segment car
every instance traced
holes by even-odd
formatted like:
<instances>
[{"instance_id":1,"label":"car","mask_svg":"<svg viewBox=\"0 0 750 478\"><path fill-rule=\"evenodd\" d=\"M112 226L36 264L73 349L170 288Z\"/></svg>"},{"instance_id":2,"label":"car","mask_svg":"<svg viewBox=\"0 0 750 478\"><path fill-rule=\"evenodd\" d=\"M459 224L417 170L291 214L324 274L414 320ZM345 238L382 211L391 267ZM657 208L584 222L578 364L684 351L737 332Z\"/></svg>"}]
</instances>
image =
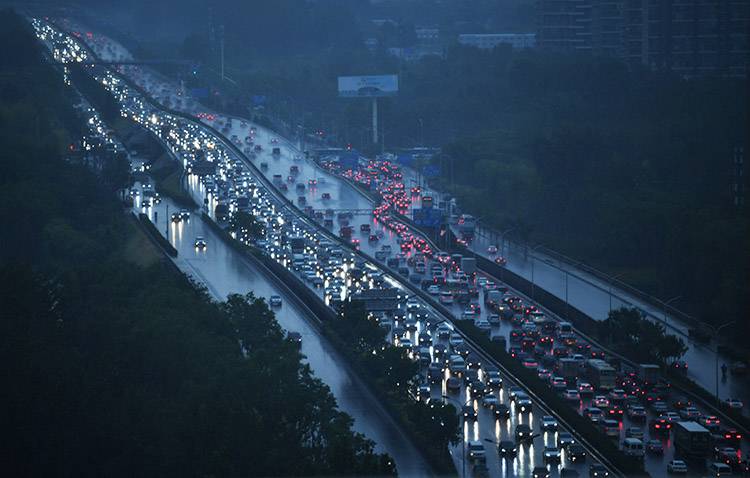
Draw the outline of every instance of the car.
<instances>
[{"instance_id":1,"label":"car","mask_svg":"<svg viewBox=\"0 0 750 478\"><path fill-rule=\"evenodd\" d=\"M558 463L561 459L561 455L559 450L555 447L545 446L543 453L543 459L545 463Z\"/></svg>"},{"instance_id":2,"label":"car","mask_svg":"<svg viewBox=\"0 0 750 478\"><path fill-rule=\"evenodd\" d=\"M627 414L629 419L633 421L643 421L647 418L647 413L644 407L637 405L632 406L628 407Z\"/></svg>"},{"instance_id":3,"label":"car","mask_svg":"<svg viewBox=\"0 0 750 478\"><path fill-rule=\"evenodd\" d=\"M698 423L710 430L714 430L719 428L721 421L717 416L713 415L706 415L698 418Z\"/></svg>"},{"instance_id":4,"label":"car","mask_svg":"<svg viewBox=\"0 0 750 478\"><path fill-rule=\"evenodd\" d=\"M625 434L626 438L632 438L643 439L644 435L644 430L639 427L628 427L626 430Z\"/></svg>"},{"instance_id":5,"label":"car","mask_svg":"<svg viewBox=\"0 0 750 478\"><path fill-rule=\"evenodd\" d=\"M455 391L453 392L460 390L461 386L461 381L459 378L455 377L449 377L446 383L446 388L450 391Z\"/></svg>"},{"instance_id":6,"label":"car","mask_svg":"<svg viewBox=\"0 0 750 478\"><path fill-rule=\"evenodd\" d=\"M551 378L550 384L553 390L557 391L558 393L567 390L567 382L563 377L555 376ZM579 397L580 400L580 394Z\"/></svg>"},{"instance_id":7,"label":"car","mask_svg":"<svg viewBox=\"0 0 750 478\"><path fill-rule=\"evenodd\" d=\"M731 409L737 410L741 410L744 406L744 405L743 401L737 398L727 398L724 402L725 406L726 406Z\"/></svg>"},{"instance_id":8,"label":"car","mask_svg":"<svg viewBox=\"0 0 750 478\"><path fill-rule=\"evenodd\" d=\"M467 450L468 456L470 460L475 461L484 461L486 457L485 450L484 446L482 442L478 440L472 440L468 442Z\"/></svg>"},{"instance_id":9,"label":"car","mask_svg":"<svg viewBox=\"0 0 750 478\"><path fill-rule=\"evenodd\" d=\"M646 451L649 453L661 455L664 451L663 443L657 439L651 439L646 442Z\"/></svg>"},{"instance_id":10,"label":"car","mask_svg":"<svg viewBox=\"0 0 750 478\"><path fill-rule=\"evenodd\" d=\"M557 439L557 446L561 449L565 449L569 447L575 443L575 440L570 432L559 432Z\"/></svg>"},{"instance_id":11,"label":"car","mask_svg":"<svg viewBox=\"0 0 750 478\"><path fill-rule=\"evenodd\" d=\"M493 412L496 419L500 419L502 420L509 419L511 414L510 408L505 404L500 403L493 406Z\"/></svg>"},{"instance_id":12,"label":"car","mask_svg":"<svg viewBox=\"0 0 750 478\"><path fill-rule=\"evenodd\" d=\"M529 441L533 440L533 434L531 429L529 425L523 424L518 424L515 429L514 433L516 442L518 443L520 442Z\"/></svg>"},{"instance_id":13,"label":"car","mask_svg":"<svg viewBox=\"0 0 750 478\"><path fill-rule=\"evenodd\" d=\"M583 410L583 415L594 423L598 423L603 417L603 413L602 413L601 409L594 407L588 407Z\"/></svg>"},{"instance_id":14,"label":"car","mask_svg":"<svg viewBox=\"0 0 750 478\"><path fill-rule=\"evenodd\" d=\"M578 390L580 395L592 395L594 392L594 387L590 383L584 382L580 382L578 385Z\"/></svg>"},{"instance_id":15,"label":"car","mask_svg":"<svg viewBox=\"0 0 750 478\"><path fill-rule=\"evenodd\" d=\"M465 421L466 420L477 420L478 416L477 412L472 405L464 405L462 408L462 413Z\"/></svg>"},{"instance_id":16,"label":"car","mask_svg":"<svg viewBox=\"0 0 750 478\"><path fill-rule=\"evenodd\" d=\"M679 411L679 416L683 419L688 420L700 418L702 414L698 408L690 406L692 407L687 407Z\"/></svg>"},{"instance_id":17,"label":"car","mask_svg":"<svg viewBox=\"0 0 750 478\"><path fill-rule=\"evenodd\" d=\"M516 400L515 404L517 413L531 413L533 406L531 399L527 397L521 397Z\"/></svg>"},{"instance_id":18,"label":"car","mask_svg":"<svg viewBox=\"0 0 750 478\"><path fill-rule=\"evenodd\" d=\"M658 418L651 421L650 426L652 432L657 433L664 433L668 434L672 428L672 423L664 418Z\"/></svg>"},{"instance_id":19,"label":"car","mask_svg":"<svg viewBox=\"0 0 750 478\"><path fill-rule=\"evenodd\" d=\"M331 198L331 194L327 192L323 192L321 196L322 200L330 200Z\"/></svg>"},{"instance_id":20,"label":"car","mask_svg":"<svg viewBox=\"0 0 750 478\"><path fill-rule=\"evenodd\" d=\"M579 478L580 476L579 472L573 468L563 467L559 472L559 477L562 478Z\"/></svg>"},{"instance_id":21,"label":"car","mask_svg":"<svg viewBox=\"0 0 750 478\"><path fill-rule=\"evenodd\" d=\"M580 394L578 390L572 389L565 390L563 394L563 398L569 401L573 401L577 402L581 400Z\"/></svg>"},{"instance_id":22,"label":"car","mask_svg":"<svg viewBox=\"0 0 750 478\"><path fill-rule=\"evenodd\" d=\"M619 422L615 420L606 419L604 420L600 420L599 423L600 427L605 434L610 437L615 437L619 436Z\"/></svg>"},{"instance_id":23,"label":"car","mask_svg":"<svg viewBox=\"0 0 750 478\"><path fill-rule=\"evenodd\" d=\"M605 466L600 463L592 463L589 467L589 478L606 478L609 476L609 472Z\"/></svg>"},{"instance_id":24,"label":"car","mask_svg":"<svg viewBox=\"0 0 750 478\"><path fill-rule=\"evenodd\" d=\"M688 470L687 465L684 461L680 460L671 460L667 465L667 469L668 473L677 474L687 474Z\"/></svg>"},{"instance_id":25,"label":"car","mask_svg":"<svg viewBox=\"0 0 750 478\"><path fill-rule=\"evenodd\" d=\"M271 306L274 307L280 307L282 304L282 300L280 296L276 295L272 295L269 301Z\"/></svg>"},{"instance_id":26,"label":"car","mask_svg":"<svg viewBox=\"0 0 750 478\"><path fill-rule=\"evenodd\" d=\"M598 408L608 408L610 405L610 401L606 396L602 395L596 395L592 402L593 406L597 407Z\"/></svg>"},{"instance_id":27,"label":"car","mask_svg":"<svg viewBox=\"0 0 750 478\"><path fill-rule=\"evenodd\" d=\"M546 466L535 466L533 469L532 474L532 478L548 478L550 477L550 473Z\"/></svg>"},{"instance_id":28,"label":"car","mask_svg":"<svg viewBox=\"0 0 750 478\"><path fill-rule=\"evenodd\" d=\"M201 236L197 236L195 239L194 243L194 247L197 249L202 250L207 248L207 243L205 239Z\"/></svg>"},{"instance_id":29,"label":"car","mask_svg":"<svg viewBox=\"0 0 750 478\"><path fill-rule=\"evenodd\" d=\"M652 403L651 407L654 412L658 414L664 413L668 411L668 407L666 403L666 402L661 401L657 401Z\"/></svg>"},{"instance_id":30,"label":"car","mask_svg":"<svg viewBox=\"0 0 750 478\"><path fill-rule=\"evenodd\" d=\"M580 463L585 462L587 457L587 453L584 447L580 444L574 443L568 447L566 455L569 460L574 463Z\"/></svg>"},{"instance_id":31,"label":"car","mask_svg":"<svg viewBox=\"0 0 750 478\"><path fill-rule=\"evenodd\" d=\"M182 218L179 213L172 213L171 216L171 221L177 223L177 222L181 222Z\"/></svg>"},{"instance_id":32,"label":"car","mask_svg":"<svg viewBox=\"0 0 750 478\"><path fill-rule=\"evenodd\" d=\"M482 406L484 407L493 408L500 403L498 397L491 393L487 394L482 397Z\"/></svg>"},{"instance_id":33,"label":"car","mask_svg":"<svg viewBox=\"0 0 750 478\"><path fill-rule=\"evenodd\" d=\"M497 370L489 370L485 372L485 378L487 383L489 387L500 389L503 385L503 381L499 371Z\"/></svg>"},{"instance_id":34,"label":"car","mask_svg":"<svg viewBox=\"0 0 750 478\"><path fill-rule=\"evenodd\" d=\"M556 431L558 428L558 423L554 417L548 415L544 415L541 419L540 424L540 429L543 431Z\"/></svg>"},{"instance_id":35,"label":"car","mask_svg":"<svg viewBox=\"0 0 750 478\"><path fill-rule=\"evenodd\" d=\"M739 445L742 439L742 434L735 429L727 429L721 433L725 441Z\"/></svg>"},{"instance_id":36,"label":"car","mask_svg":"<svg viewBox=\"0 0 750 478\"><path fill-rule=\"evenodd\" d=\"M498 445L498 452L500 456L507 457L515 457L517 454L517 445L515 442L508 440L501 440Z\"/></svg>"},{"instance_id":37,"label":"car","mask_svg":"<svg viewBox=\"0 0 750 478\"><path fill-rule=\"evenodd\" d=\"M493 245L490 245L488 248L488 254L495 254L499 251L498 250L497 246Z\"/></svg>"},{"instance_id":38,"label":"car","mask_svg":"<svg viewBox=\"0 0 750 478\"><path fill-rule=\"evenodd\" d=\"M183 209L185 208L181 209L179 213L182 219L185 220L189 219L190 217L190 211L187 209Z\"/></svg>"},{"instance_id":39,"label":"car","mask_svg":"<svg viewBox=\"0 0 750 478\"><path fill-rule=\"evenodd\" d=\"M427 289L428 294L435 296L439 295L440 293L440 287L436 285L429 285Z\"/></svg>"},{"instance_id":40,"label":"car","mask_svg":"<svg viewBox=\"0 0 750 478\"><path fill-rule=\"evenodd\" d=\"M680 416L677 412L673 412L669 411L660 415L659 418L664 418L673 424L679 421L682 421Z\"/></svg>"}]
</instances>

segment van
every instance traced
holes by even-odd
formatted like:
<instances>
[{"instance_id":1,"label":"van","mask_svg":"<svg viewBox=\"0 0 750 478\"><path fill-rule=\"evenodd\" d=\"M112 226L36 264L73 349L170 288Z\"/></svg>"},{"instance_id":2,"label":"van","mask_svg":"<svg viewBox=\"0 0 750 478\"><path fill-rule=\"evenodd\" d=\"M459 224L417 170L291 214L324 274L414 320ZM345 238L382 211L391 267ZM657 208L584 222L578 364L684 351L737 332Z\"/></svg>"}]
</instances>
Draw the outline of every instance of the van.
<instances>
[{"instance_id":1,"label":"van","mask_svg":"<svg viewBox=\"0 0 750 478\"><path fill-rule=\"evenodd\" d=\"M559 335L572 334L573 332L573 327L571 323L569 322L560 322L559 325Z\"/></svg>"},{"instance_id":2,"label":"van","mask_svg":"<svg viewBox=\"0 0 750 478\"><path fill-rule=\"evenodd\" d=\"M645 454L645 451L643 443L640 439L634 438L626 438L623 442L622 449L625 455L630 456L642 458Z\"/></svg>"}]
</instances>

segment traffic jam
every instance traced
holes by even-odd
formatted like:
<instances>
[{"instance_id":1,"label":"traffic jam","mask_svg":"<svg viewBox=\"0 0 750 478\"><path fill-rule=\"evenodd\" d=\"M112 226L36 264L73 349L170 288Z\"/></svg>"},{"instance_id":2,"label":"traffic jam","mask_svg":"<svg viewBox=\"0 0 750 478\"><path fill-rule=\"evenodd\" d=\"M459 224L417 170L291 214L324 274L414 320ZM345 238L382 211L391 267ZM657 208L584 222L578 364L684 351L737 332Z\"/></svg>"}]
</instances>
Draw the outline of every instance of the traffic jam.
<instances>
[{"instance_id":1,"label":"traffic jam","mask_svg":"<svg viewBox=\"0 0 750 478\"><path fill-rule=\"evenodd\" d=\"M451 402L461 411L464 440L452 450L459 468L466 466L475 476L576 476L584 471L595 477L609 473L591 458L590 452L538 404L491 363L483 363L481 352L469 346L450 320L469 320L496 342L505 344L510 354L568 401L573 408L599 426L603 437L616 441L626 454L645 461L647 471L655 476L670 473L696 474L707 468L722 473L747 473L748 463L742 435L679 394L648 363L624 374L607 361L609 356L574 331L571 325L537 308L530 301L477 270L473 258L437 252L427 239L397 219L421 193L417 188L407 189L397 166L387 161L371 160L355 170L328 171L368 187L377 180L376 192L382 199L368 220L355 225L353 214L315 207L299 194L294 208L284 201L284 193L316 191L318 176L303 177L307 159L280 146L280 139L249 123L204 112L197 120L209 122L228 138L224 139L201 125L155 108L111 71L97 66L91 72L119 100L123 115L139 123L167 145L186 170L192 194L205 202L207 213L223 227L234 223L240 212L254 217L262 226L262 235L241 227L232 232L236 239L258 248L291 271L333 309L351 298L394 298L392 308L371 310L371 318L388 331L389 342L406 350L411 359L420 363L422 372L413 385L415 400ZM288 177L260 180L265 164L282 159L290 162ZM139 72L133 79L147 91L166 88L162 79L150 80L147 69L120 67L126 72ZM417 295L409 293L410 287L418 287L454 312L449 321ZM55 30L45 22L34 23L40 38L53 36ZM341 246L342 240L356 248L366 242L372 259ZM314 206L331 200L330 193L315 194ZM101 55L113 46L98 44L96 51ZM282 306L278 297L270 297L272 307ZM242 154L227 146L231 141ZM171 218L178 223L181 212Z\"/></svg>"}]
</instances>

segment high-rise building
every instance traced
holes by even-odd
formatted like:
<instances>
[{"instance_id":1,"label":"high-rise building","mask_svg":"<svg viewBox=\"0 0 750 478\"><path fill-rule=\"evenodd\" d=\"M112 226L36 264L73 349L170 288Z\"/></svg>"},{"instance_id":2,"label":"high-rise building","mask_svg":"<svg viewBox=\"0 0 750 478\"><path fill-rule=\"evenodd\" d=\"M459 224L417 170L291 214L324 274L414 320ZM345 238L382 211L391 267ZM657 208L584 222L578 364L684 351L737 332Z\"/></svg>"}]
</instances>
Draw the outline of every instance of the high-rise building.
<instances>
[{"instance_id":1,"label":"high-rise building","mask_svg":"<svg viewBox=\"0 0 750 478\"><path fill-rule=\"evenodd\" d=\"M717 75L743 77L747 75L749 49L748 36L750 29L750 0L538 0L538 28L537 43L541 48L590 51L594 53L621 57L630 64L642 64L653 68L674 71L685 76Z\"/></svg>"}]
</instances>

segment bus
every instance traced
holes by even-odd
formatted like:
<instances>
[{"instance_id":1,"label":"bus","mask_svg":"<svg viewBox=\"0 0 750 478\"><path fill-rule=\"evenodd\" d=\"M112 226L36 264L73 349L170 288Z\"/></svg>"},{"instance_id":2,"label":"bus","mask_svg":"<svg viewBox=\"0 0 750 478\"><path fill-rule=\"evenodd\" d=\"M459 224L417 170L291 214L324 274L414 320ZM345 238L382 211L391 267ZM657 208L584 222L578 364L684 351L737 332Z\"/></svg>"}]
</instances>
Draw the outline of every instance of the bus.
<instances>
[{"instance_id":1,"label":"bus","mask_svg":"<svg viewBox=\"0 0 750 478\"><path fill-rule=\"evenodd\" d=\"M589 359L586 363L586 373L590 383L596 388L599 389L607 390L615 388L615 379L616 372L614 368L604 360L598 359Z\"/></svg>"}]
</instances>

